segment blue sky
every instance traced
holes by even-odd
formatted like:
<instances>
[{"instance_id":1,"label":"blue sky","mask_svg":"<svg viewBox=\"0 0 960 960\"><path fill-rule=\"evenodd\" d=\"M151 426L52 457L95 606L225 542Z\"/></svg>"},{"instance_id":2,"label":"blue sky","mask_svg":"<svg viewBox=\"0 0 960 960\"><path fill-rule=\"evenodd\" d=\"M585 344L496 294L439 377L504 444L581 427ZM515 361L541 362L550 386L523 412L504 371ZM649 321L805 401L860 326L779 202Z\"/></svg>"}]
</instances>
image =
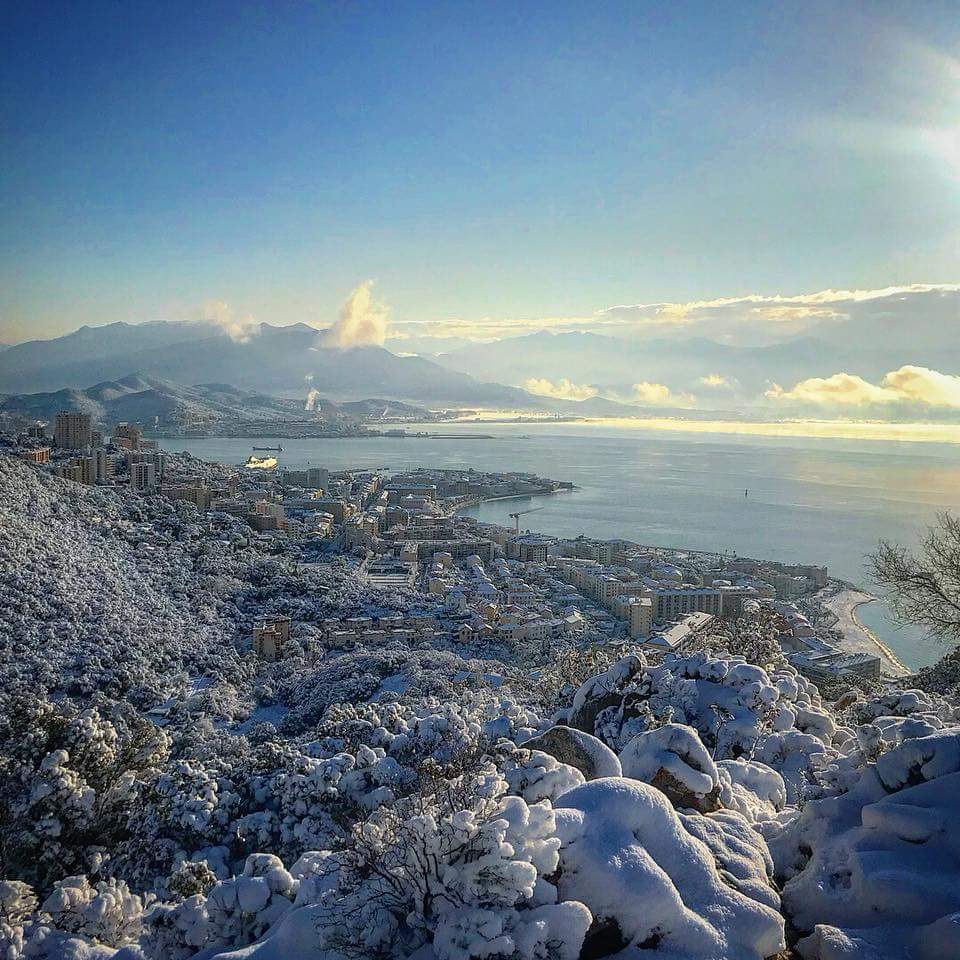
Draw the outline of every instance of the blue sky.
<instances>
[{"instance_id":1,"label":"blue sky","mask_svg":"<svg viewBox=\"0 0 960 960\"><path fill-rule=\"evenodd\" d=\"M0 341L55 335L87 323L197 316L203 302L217 299L262 321L331 323L347 292L371 277L397 322L582 316L613 305L955 281L960 243L960 24L953 4L337 3L333 2L11 4L0 17L4 46L0 67Z\"/></svg>"}]
</instances>

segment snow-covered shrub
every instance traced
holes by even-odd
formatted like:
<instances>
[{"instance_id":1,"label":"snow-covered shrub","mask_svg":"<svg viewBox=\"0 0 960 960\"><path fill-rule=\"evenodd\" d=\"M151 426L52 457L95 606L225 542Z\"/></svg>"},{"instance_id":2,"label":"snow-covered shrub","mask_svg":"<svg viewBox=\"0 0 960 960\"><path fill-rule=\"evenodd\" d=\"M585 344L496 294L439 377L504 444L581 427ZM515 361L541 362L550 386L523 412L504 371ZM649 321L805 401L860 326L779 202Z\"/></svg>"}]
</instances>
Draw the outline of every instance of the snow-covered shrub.
<instances>
[{"instance_id":1,"label":"snow-covered shrub","mask_svg":"<svg viewBox=\"0 0 960 960\"><path fill-rule=\"evenodd\" d=\"M124 882L111 879L91 884L86 876L73 876L57 882L54 890L41 905L40 911L49 916L57 930L70 934L79 934L93 942L115 947L137 939L140 932L143 910L143 898L132 893Z\"/></svg>"},{"instance_id":2,"label":"snow-covered shrub","mask_svg":"<svg viewBox=\"0 0 960 960\"><path fill-rule=\"evenodd\" d=\"M737 814L724 812L724 819L676 813L663 793L646 784L616 777L591 781L559 797L554 813L561 844L557 886L561 899L585 902L606 937L639 950L661 950L667 955L716 960L764 960L784 948L784 924L767 877L768 861L762 841Z\"/></svg>"},{"instance_id":3,"label":"snow-covered shrub","mask_svg":"<svg viewBox=\"0 0 960 960\"><path fill-rule=\"evenodd\" d=\"M148 960L187 960L209 941L210 926L206 910L205 897L201 894L195 894L178 903L159 902L152 905L144 913L141 946Z\"/></svg>"},{"instance_id":4,"label":"snow-covered shrub","mask_svg":"<svg viewBox=\"0 0 960 960\"><path fill-rule=\"evenodd\" d=\"M79 711L67 700L55 704L41 698L25 694L0 697L0 817L6 812L5 854L8 873L34 883L41 893L49 889L52 881L72 871L96 871L107 847L113 849L124 840L125 813L131 804L137 778L165 760L168 750L168 737L127 707L112 707L110 718L97 707Z\"/></svg>"},{"instance_id":5,"label":"snow-covered shrub","mask_svg":"<svg viewBox=\"0 0 960 960\"><path fill-rule=\"evenodd\" d=\"M24 946L24 924L37 907L37 899L30 887L23 882L0 880L0 957L4 960L17 960L21 957Z\"/></svg>"},{"instance_id":6,"label":"snow-covered shrub","mask_svg":"<svg viewBox=\"0 0 960 960\"><path fill-rule=\"evenodd\" d=\"M586 780L577 768L559 762L554 756L535 750L520 749L516 752L512 758L505 763L503 773L511 793L520 796L528 803L535 803L544 800L552 800Z\"/></svg>"},{"instance_id":7,"label":"snow-covered shrub","mask_svg":"<svg viewBox=\"0 0 960 960\"><path fill-rule=\"evenodd\" d=\"M298 882L287 872L279 858L268 854L254 854L247 858L242 875L215 884L206 897L206 910L209 940L221 946L242 946L256 939L290 907L297 892Z\"/></svg>"},{"instance_id":8,"label":"snow-covered shrub","mask_svg":"<svg viewBox=\"0 0 960 960\"><path fill-rule=\"evenodd\" d=\"M539 958L550 945L572 957L591 920L585 909L556 904L556 891L545 879L556 870L558 844L551 807L545 802L529 804L517 796L503 796L508 784L491 771L379 810L354 830L354 843L335 856L338 868L335 892L326 901L321 921L326 945L348 955L370 956L387 950L403 935L408 951L423 943L433 943L436 956L445 960L473 956Z\"/></svg>"}]
</instances>

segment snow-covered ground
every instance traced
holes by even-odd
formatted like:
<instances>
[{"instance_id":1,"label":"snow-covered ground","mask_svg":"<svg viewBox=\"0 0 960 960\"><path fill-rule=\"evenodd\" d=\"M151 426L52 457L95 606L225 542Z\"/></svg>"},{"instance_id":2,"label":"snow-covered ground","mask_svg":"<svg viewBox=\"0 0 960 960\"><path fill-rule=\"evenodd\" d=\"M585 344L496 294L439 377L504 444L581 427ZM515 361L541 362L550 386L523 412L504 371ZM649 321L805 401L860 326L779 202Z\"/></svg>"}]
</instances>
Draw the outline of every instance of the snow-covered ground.
<instances>
[{"instance_id":1,"label":"snow-covered ground","mask_svg":"<svg viewBox=\"0 0 960 960\"><path fill-rule=\"evenodd\" d=\"M650 662L630 647L569 646L536 663L534 650L459 646L448 638L325 649L318 626L326 617L423 608L433 601L413 590L370 590L347 557L301 566L283 537L249 541L240 525L213 530L190 505L74 485L0 455L0 855L0 957L87 960L356 960L572 960L612 956L624 960L848 960L953 960L960 955L960 806L960 714L956 657L907 681L854 688L832 702L786 662L761 612L719 629L684 652ZM249 650L250 623L262 613L285 613L294 620L292 639L279 663L261 663Z\"/></svg>"}]
</instances>

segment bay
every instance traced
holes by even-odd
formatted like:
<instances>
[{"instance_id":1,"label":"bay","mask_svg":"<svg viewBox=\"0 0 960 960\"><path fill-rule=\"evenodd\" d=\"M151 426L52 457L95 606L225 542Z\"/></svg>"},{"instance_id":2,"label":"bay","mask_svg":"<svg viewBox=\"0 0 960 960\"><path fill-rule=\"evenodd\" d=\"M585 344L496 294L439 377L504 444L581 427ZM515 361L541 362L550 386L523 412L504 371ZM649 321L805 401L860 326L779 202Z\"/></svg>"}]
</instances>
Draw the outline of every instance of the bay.
<instances>
[{"instance_id":1,"label":"bay","mask_svg":"<svg viewBox=\"0 0 960 960\"><path fill-rule=\"evenodd\" d=\"M310 464L335 469L355 468L470 467L483 470L532 472L576 484L576 491L532 499L487 502L465 512L480 519L508 524L510 511L537 508L520 519L524 527L551 534L620 537L651 545L707 550L775 560L827 564L832 575L871 587L865 558L883 538L913 546L939 511L960 508L960 445L930 443L682 433L634 427L549 423L425 425L406 429L459 434L455 440L429 437L253 440L211 438L162 440L165 450L186 450L205 459L242 464L254 446L282 445L281 466L300 467ZM862 620L912 668L936 661L946 650L914 628L898 628L882 603L861 607Z\"/></svg>"}]
</instances>

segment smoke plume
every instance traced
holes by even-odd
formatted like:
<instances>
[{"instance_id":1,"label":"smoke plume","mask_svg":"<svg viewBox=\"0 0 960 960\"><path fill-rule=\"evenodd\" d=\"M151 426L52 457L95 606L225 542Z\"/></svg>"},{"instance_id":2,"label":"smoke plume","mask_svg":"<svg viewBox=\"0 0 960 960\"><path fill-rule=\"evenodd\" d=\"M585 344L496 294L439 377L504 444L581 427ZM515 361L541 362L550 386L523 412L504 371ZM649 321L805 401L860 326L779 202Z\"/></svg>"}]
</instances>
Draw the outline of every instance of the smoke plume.
<instances>
[{"instance_id":1,"label":"smoke plume","mask_svg":"<svg viewBox=\"0 0 960 960\"><path fill-rule=\"evenodd\" d=\"M362 345L382 345L385 340L390 320L388 307L373 300L372 294L373 280L367 280L353 290L342 307L337 321L321 333L321 345L325 347L347 348Z\"/></svg>"},{"instance_id":2,"label":"smoke plume","mask_svg":"<svg viewBox=\"0 0 960 960\"><path fill-rule=\"evenodd\" d=\"M245 343L260 332L260 324L249 314L240 317L236 316L230 306L222 301L212 300L204 303L202 309L202 319L218 326L233 340L240 343Z\"/></svg>"}]
</instances>

